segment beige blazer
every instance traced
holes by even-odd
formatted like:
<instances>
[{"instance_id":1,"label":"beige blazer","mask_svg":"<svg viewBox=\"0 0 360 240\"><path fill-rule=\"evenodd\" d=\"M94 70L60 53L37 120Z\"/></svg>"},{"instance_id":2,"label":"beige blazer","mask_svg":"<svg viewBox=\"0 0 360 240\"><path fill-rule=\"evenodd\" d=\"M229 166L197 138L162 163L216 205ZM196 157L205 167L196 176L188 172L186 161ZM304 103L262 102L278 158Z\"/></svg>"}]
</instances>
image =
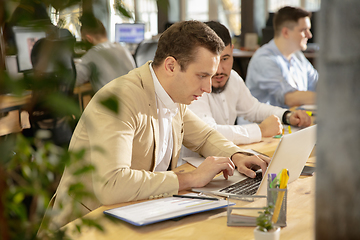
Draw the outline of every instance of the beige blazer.
<instances>
[{"instance_id":1,"label":"beige blazer","mask_svg":"<svg viewBox=\"0 0 360 240\"><path fill-rule=\"evenodd\" d=\"M156 103L154 84L149 68L150 61L143 66L132 71L128 74L112 81L97 92L89 103L80 119L72 137L69 150L87 149L84 159L79 163L66 167L56 193L54 209L59 209L59 204L63 203L63 208L55 218L53 222L58 228L77 217L74 212L79 211L83 215L103 205L109 205L122 202L170 196L177 193L179 188L177 176L173 171L154 172L155 164L157 160L159 141L158 117ZM206 156L224 156L229 157L233 154L242 150L230 142L187 109L186 105L179 104L179 111L172 121L173 139L173 152L171 165L172 169L176 167L182 143L188 148ZM79 181L85 184L88 191L95 194L95 199L83 199L75 206L71 205L67 192L69 184ZM83 166L87 164L93 164L97 170L94 174L83 176L80 180L73 177L76 166ZM119 105L118 113L111 112L99 102L111 96L115 96Z\"/></svg>"}]
</instances>

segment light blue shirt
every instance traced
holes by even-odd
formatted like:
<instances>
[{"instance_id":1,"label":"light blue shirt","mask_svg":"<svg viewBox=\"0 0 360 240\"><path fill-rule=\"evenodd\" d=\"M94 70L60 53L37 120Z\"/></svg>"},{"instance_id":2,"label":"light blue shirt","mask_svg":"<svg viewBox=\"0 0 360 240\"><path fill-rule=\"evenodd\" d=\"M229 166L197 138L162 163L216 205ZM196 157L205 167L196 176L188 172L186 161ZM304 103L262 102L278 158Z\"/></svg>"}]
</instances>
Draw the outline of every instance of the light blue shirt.
<instances>
[{"instance_id":1,"label":"light blue shirt","mask_svg":"<svg viewBox=\"0 0 360 240\"><path fill-rule=\"evenodd\" d=\"M264 45L256 51L250 61L247 72L246 80L246 84L250 90L252 95L257 98L261 102L273 105L287 108L284 102L284 97L286 93L298 90L299 91L315 91L318 79L318 73L304 55L301 51L294 53L290 60L287 60L281 53L272 39L269 43Z\"/></svg>"}]
</instances>

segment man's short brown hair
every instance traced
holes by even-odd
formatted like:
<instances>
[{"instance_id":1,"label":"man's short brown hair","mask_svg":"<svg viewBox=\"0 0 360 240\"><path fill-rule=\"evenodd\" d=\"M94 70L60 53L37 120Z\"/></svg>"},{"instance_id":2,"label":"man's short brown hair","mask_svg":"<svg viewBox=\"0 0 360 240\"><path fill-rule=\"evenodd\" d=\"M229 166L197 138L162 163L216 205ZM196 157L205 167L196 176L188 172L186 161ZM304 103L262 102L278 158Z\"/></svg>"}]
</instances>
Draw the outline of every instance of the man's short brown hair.
<instances>
[{"instance_id":1,"label":"man's short brown hair","mask_svg":"<svg viewBox=\"0 0 360 240\"><path fill-rule=\"evenodd\" d=\"M159 40L157 49L152 66L159 66L166 58L170 56L174 57L180 66L182 71L185 71L189 63L193 62L195 60L196 52L198 47L203 47L207 49L211 52L219 56L225 47L223 42L212 29L202 22L192 20L190 21L184 21L175 23L162 34Z\"/></svg>"},{"instance_id":2,"label":"man's short brown hair","mask_svg":"<svg viewBox=\"0 0 360 240\"><path fill-rule=\"evenodd\" d=\"M101 21L91 14L83 14L85 15L81 16L80 21L82 25L81 28L81 35L83 36L88 34L94 36L100 36L102 37L107 36L106 30L104 26Z\"/></svg>"},{"instance_id":3,"label":"man's short brown hair","mask_svg":"<svg viewBox=\"0 0 360 240\"><path fill-rule=\"evenodd\" d=\"M276 36L280 36L282 28L285 27L289 27L287 28L291 29L297 24L299 19L307 17L311 18L311 12L309 12L301 8L287 6L280 9L275 13L273 21L274 31L274 35Z\"/></svg>"}]
</instances>

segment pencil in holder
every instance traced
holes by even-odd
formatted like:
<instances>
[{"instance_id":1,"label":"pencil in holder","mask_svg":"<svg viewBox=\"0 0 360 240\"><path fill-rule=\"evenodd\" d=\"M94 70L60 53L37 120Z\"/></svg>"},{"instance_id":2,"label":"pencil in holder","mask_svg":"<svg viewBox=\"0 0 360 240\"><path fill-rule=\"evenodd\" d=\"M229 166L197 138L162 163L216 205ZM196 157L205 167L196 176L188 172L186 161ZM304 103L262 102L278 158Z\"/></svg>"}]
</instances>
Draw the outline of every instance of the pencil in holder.
<instances>
[{"instance_id":1,"label":"pencil in holder","mask_svg":"<svg viewBox=\"0 0 360 240\"><path fill-rule=\"evenodd\" d=\"M286 224L287 206L287 188L271 187L270 186L271 179L268 179L267 196L267 205L270 206L270 205L274 206L272 220L275 226L284 227L288 224Z\"/></svg>"}]
</instances>

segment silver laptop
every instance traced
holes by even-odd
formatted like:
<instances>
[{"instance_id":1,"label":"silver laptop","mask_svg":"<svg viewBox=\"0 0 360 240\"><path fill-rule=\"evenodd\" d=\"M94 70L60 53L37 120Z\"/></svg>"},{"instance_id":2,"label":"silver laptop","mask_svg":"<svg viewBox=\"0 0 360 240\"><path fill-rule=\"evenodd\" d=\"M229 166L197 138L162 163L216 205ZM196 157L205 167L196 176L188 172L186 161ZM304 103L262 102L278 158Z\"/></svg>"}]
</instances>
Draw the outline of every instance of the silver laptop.
<instances>
[{"instance_id":1,"label":"silver laptop","mask_svg":"<svg viewBox=\"0 0 360 240\"><path fill-rule=\"evenodd\" d=\"M274 173L279 174L283 168L289 169L289 183L297 179L298 179L305 164L310 155L313 148L316 142L316 125L314 125L290 134L284 135L281 139L264 175L264 178L261 178L262 173L257 171L258 180L252 188L251 193L246 189L246 186L252 185L252 183L243 184L244 180L245 181L255 182L257 181L244 175L234 170L234 175L229 177L226 181L222 175L214 179L208 184L201 188L193 188L192 191L199 192L210 193L222 196L237 195L241 194L250 195L256 194L257 195L267 195L267 177L268 173ZM245 192L228 192L228 188L232 189L234 184L242 184L245 186Z\"/></svg>"}]
</instances>

